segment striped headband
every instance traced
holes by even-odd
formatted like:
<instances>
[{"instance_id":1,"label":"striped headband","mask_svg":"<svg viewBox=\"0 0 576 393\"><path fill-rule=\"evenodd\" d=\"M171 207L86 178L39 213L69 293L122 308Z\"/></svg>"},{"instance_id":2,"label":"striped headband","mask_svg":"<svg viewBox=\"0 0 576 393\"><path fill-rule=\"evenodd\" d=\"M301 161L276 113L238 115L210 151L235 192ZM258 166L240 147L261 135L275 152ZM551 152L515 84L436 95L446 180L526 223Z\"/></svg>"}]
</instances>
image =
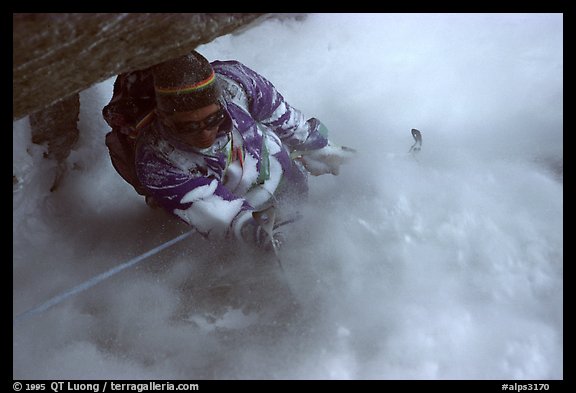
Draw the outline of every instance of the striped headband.
<instances>
[{"instance_id":1,"label":"striped headband","mask_svg":"<svg viewBox=\"0 0 576 393\"><path fill-rule=\"evenodd\" d=\"M207 87L212 84L215 80L215 74L213 69L209 77L201 81L195 83L191 85L187 85L179 87L155 87L156 92L160 94L173 95L187 94L195 92L203 89Z\"/></svg>"}]
</instances>

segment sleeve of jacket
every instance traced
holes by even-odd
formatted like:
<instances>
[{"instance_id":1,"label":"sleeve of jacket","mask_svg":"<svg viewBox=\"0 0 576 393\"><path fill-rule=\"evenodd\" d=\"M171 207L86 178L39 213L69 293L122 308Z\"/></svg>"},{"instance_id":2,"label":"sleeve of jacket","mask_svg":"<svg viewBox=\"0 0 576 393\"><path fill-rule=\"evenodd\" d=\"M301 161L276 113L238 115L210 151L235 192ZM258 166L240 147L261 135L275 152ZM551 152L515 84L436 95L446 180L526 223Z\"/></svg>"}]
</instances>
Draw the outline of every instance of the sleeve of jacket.
<instances>
[{"instance_id":1,"label":"sleeve of jacket","mask_svg":"<svg viewBox=\"0 0 576 393\"><path fill-rule=\"evenodd\" d=\"M218 180L216 176L203 174L199 171L189 171L181 169L164 159L155 150L153 146L143 146L138 149L137 168L138 177L149 193L159 205L169 212L195 228L205 236L219 238L237 231L236 227L241 227L252 217L251 213L253 209L244 198L238 197L232 193Z\"/></svg>"},{"instance_id":2,"label":"sleeve of jacket","mask_svg":"<svg viewBox=\"0 0 576 393\"><path fill-rule=\"evenodd\" d=\"M293 150L303 151L320 149L328 144L327 129L321 121L315 118L306 119L299 110L289 105L270 81L246 66L236 61L216 61L211 64L217 72L241 85L248 98L248 110L255 120L271 128L280 138L283 142Z\"/></svg>"}]
</instances>

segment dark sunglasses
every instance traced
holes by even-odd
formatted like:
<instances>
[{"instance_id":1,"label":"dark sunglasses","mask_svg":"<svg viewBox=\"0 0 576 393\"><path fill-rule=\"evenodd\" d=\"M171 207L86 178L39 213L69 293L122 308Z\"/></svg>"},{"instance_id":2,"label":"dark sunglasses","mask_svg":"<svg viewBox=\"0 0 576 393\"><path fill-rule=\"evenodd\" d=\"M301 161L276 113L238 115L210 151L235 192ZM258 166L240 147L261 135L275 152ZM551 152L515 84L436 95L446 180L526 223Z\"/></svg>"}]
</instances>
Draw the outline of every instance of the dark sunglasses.
<instances>
[{"instance_id":1,"label":"dark sunglasses","mask_svg":"<svg viewBox=\"0 0 576 393\"><path fill-rule=\"evenodd\" d=\"M213 128L221 124L225 118L225 111L221 106L216 112L199 121L181 122L176 123L168 119L167 124L171 129L171 130L177 134L195 134L206 129Z\"/></svg>"}]
</instances>

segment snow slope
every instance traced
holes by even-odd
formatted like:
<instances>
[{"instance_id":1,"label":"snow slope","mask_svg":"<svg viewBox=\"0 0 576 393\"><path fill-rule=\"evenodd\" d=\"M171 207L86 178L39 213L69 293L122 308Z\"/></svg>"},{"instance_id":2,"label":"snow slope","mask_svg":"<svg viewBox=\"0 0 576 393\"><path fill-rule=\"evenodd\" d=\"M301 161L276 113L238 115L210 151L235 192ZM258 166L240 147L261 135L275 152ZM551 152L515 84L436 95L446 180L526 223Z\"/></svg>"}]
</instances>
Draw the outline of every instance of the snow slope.
<instances>
[{"instance_id":1,"label":"snow slope","mask_svg":"<svg viewBox=\"0 0 576 393\"><path fill-rule=\"evenodd\" d=\"M359 156L336 176L312 177L310 198L303 219L286 232L287 245L281 252L286 275L280 273L272 257L216 242L212 244L194 236L38 316L14 325L13 348L13 377L41 379L161 379L563 379L563 132L563 15L319 14L300 20L271 20L241 34L226 36L198 49L209 59L238 59L270 79L291 105L325 121L335 142L357 148ZM55 164L42 158L43 147L30 144L28 119L14 122L13 172L25 181L13 192L13 316L181 233L187 228L161 212L151 210L112 169L103 141L108 128L99 113L112 94L113 78L81 93L80 142L67 161L69 172L60 190L49 192ZM422 130L423 147L416 159L406 153L412 143L410 128Z\"/></svg>"}]
</instances>

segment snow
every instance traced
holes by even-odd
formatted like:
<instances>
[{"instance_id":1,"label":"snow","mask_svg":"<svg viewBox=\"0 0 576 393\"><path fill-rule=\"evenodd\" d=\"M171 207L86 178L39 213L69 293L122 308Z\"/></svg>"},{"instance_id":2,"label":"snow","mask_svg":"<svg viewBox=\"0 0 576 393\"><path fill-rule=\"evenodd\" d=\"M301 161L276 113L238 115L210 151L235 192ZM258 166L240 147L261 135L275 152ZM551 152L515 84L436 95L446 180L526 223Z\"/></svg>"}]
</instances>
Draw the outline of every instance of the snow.
<instances>
[{"instance_id":1,"label":"snow","mask_svg":"<svg viewBox=\"0 0 576 393\"><path fill-rule=\"evenodd\" d=\"M180 202L183 203L193 202L197 200L203 199L213 195L217 187L218 183L215 179L209 184L204 186L198 187L184 195Z\"/></svg>"},{"instance_id":2,"label":"snow","mask_svg":"<svg viewBox=\"0 0 576 393\"><path fill-rule=\"evenodd\" d=\"M203 233L207 233L212 230L223 236L236 215L240 212L243 202L240 198L232 201L228 201L217 195L212 194L204 198L195 198L195 202L185 210L177 209L173 212L187 222L194 223L196 228ZM215 179L211 184L218 185Z\"/></svg>"},{"instance_id":3,"label":"snow","mask_svg":"<svg viewBox=\"0 0 576 393\"><path fill-rule=\"evenodd\" d=\"M209 59L236 59L268 77L291 105L325 122L334 143L358 149L357 157L341 169L340 175L310 178L311 193L300 222L284 228L286 240L280 256L286 273L280 272L274 258L239 245L207 241L195 235L57 306L13 326L13 377L40 379L254 379L563 379L563 50L563 17L558 14L317 14L301 20L270 20L241 34L225 36L198 49ZM13 172L22 181L13 190L13 317L82 282L185 232L186 224L148 206L113 170L103 142L107 127L99 112L111 97L113 78L81 93L80 141L66 162L69 170L59 190L49 193L57 164L42 158L44 147L31 144L28 118L13 123ZM422 151L414 157L406 152L412 144L411 127L423 132Z\"/></svg>"}]
</instances>

